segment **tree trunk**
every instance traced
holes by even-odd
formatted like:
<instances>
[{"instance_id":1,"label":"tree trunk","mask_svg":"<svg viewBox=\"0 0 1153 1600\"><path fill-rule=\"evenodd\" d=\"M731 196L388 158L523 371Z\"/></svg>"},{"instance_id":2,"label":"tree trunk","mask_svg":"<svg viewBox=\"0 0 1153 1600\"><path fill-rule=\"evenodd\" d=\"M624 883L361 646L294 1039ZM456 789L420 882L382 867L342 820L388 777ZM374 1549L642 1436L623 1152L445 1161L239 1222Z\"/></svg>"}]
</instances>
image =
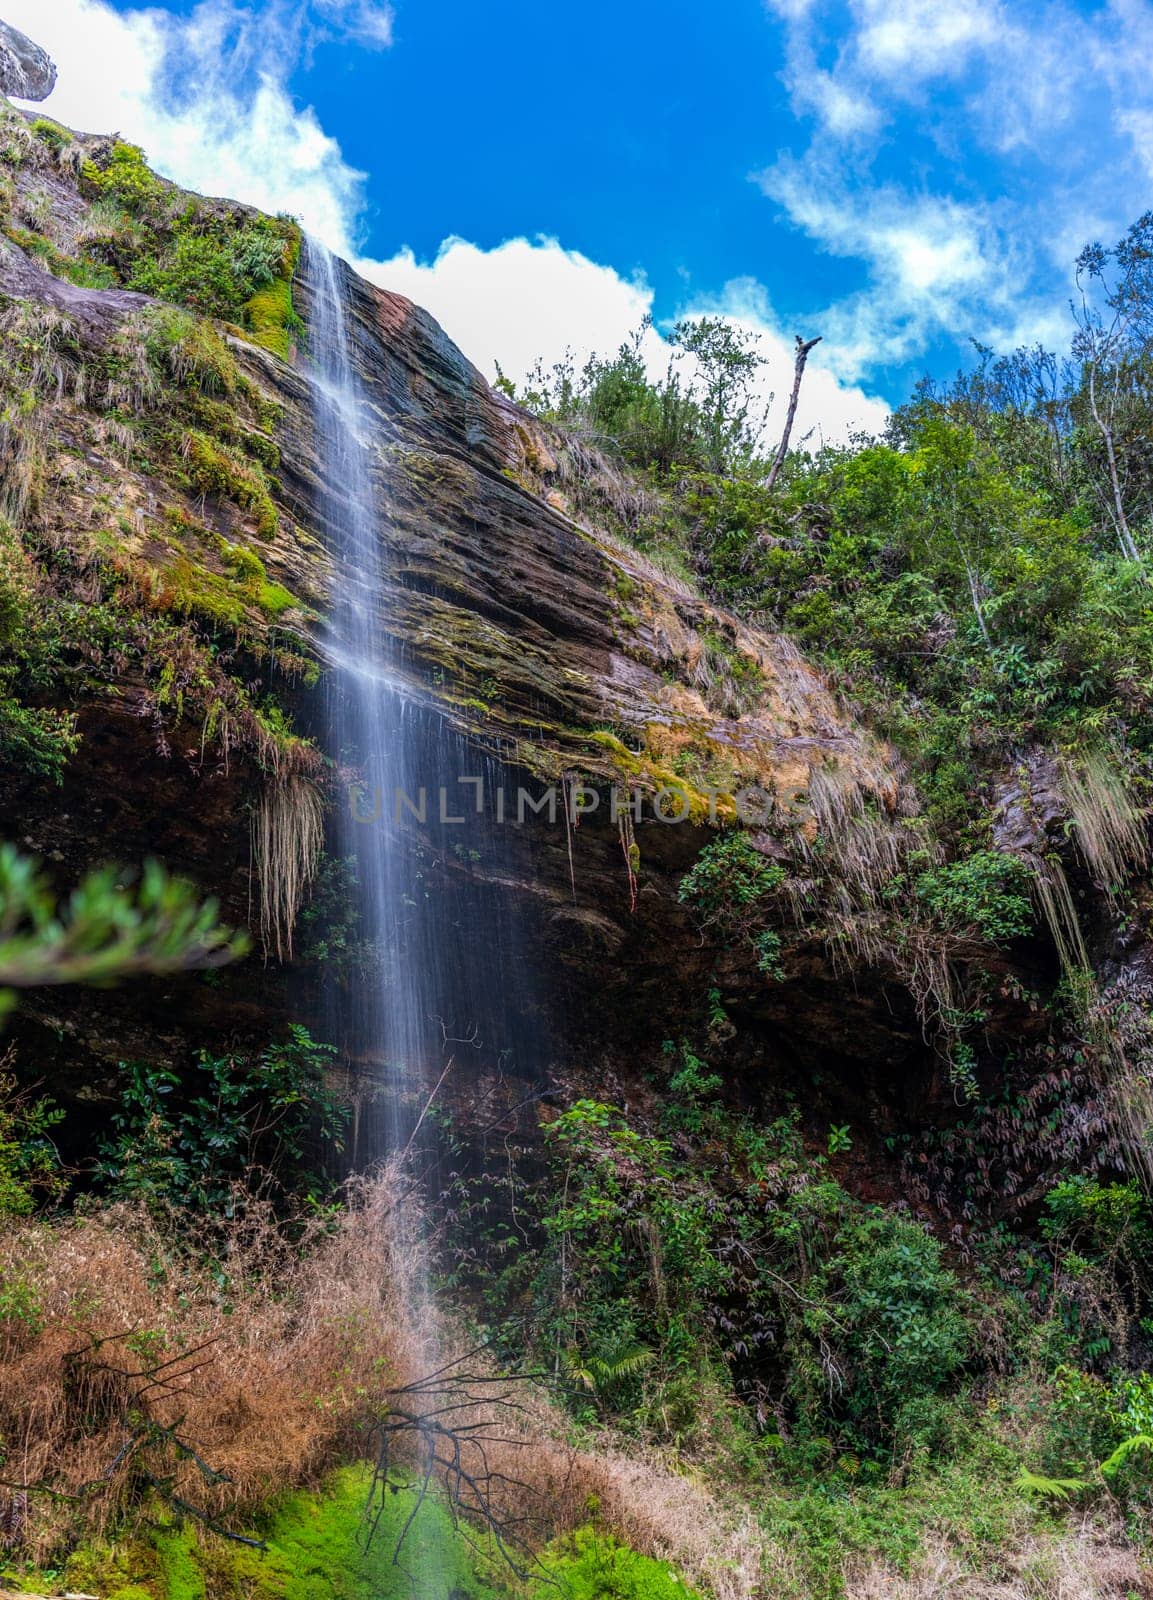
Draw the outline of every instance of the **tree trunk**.
<instances>
[{"instance_id":1,"label":"tree trunk","mask_svg":"<svg viewBox=\"0 0 1153 1600\"><path fill-rule=\"evenodd\" d=\"M1114 519L1123 552L1130 560L1139 561L1140 556L1130 530L1124 508L1114 445L1113 428L1101 416L1097 403L1094 366L1090 365L1089 395L1092 414L1104 441L1113 500Z\"/></svg>"},{"instance_id":2,"label":"tree trunk","mask_svg":"<svg viewBox=\"0 0 1153 1600\"><path fill-rule=\"evenodd\" d=\"M819 335L806 342L798 334L795 341L795 368L793 385L782 437L767 479L767 488L772 489L786 458L798 403L803 374L809 353L821 339Z\"/></svg>"}]
</instances>

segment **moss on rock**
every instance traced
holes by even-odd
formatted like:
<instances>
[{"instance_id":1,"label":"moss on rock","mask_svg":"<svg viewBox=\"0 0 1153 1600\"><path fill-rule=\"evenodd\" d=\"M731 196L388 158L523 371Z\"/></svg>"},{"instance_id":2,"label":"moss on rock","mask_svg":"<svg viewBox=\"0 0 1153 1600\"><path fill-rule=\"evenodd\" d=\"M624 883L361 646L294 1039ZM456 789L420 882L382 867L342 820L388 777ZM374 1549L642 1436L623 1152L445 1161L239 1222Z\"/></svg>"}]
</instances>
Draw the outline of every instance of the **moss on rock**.
<instances>
[{"instance_id":1,"label":"moss on rock","mask_svg":"<svg viewBox=\"0 0 1153 1600\"><path fill-rule=\"evenodd\" d=\"M254 342L286 361L291 357L293 337L300 325L293 302L292 285L301 252L301 232L294 224L287 224L291 230L287 238L281 272L273 282L258 289L249 299L244 308L244 326Z\"/></svg>"},{"instance_id":2,"label":"moss on rock","mask_svg":"<svg viewBox=\"0 0 1153 1600\"><path fill-rule=\"evenodd\" d=\"M142 1527L137 1536L112 1545L91 1547L73 1554L65 1568L66 1587L116 1600L410 1600L413 1593L435 1600L539 1600L561 1592L576 1600L694 1600L694 1595L668 1564L635 1553L595 1527L585 1527L545 1548L529 1581L520 1582L498 1555L478 1553L483 1542L474 1532L471 1545L458 1533L445 1507L431 1496L417 1509L415 1491L398 1482L390 1487L373 1537L366 1541L365 1508L370 1485L369 1469L360 1465L338 1471L320 1492L301 1491L284 1498L250 1533L258 1533L266 1548L257 1550L206 1532L195 1522L164 1517ZM48 1575L28 1571L19 1580L30 1593L50 1586ZM413 1522L398 1545L410 1515Z\"/></svg>"}]
</instances>

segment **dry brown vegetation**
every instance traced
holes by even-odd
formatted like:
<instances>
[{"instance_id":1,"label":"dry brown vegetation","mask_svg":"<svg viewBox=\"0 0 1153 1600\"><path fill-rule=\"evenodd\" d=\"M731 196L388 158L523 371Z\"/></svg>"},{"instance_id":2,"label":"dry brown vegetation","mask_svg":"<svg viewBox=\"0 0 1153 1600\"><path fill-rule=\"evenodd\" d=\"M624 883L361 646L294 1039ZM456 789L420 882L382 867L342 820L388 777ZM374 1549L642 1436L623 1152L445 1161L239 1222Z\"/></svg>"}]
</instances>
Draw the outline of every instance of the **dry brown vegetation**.
<instances>
[{"instance_id":1,"label":"dry brown vegetation","mask_svg":"<svg viewBox=\"0 0 1153 1600\"><path fill-rule=\"evenodd\" d=\"M396 1395L464 1350L432 1316L422 1290L421 1252L400 1220L411 1215L394 1172L356 1183L345 1211L291 1239L262 1206L249 1204L203 1253L186 1231L180 1251L173 1248L172 1218L160 1221L141 1209L118 1204L58 1221L10 1222L0 1247L0 1537L19 1555L40 1560L122 1524L159 1489L241 1535L262 1505L288 1487L317 1483L332 1466L371 1455L374 1424L403 1405L431 1411L437 1401ZM482 1484L490 1510L532 1544L585 1523L596 1505L602 1522L640 1551L677 1561L687 1578L725 1600L747 1600L756 1592L767 1554L752 1514L724 1506L700 1480L614 1449L576 1451L565 1439L566 1423L545 1396L523 1384L513 1388L513 1408L491 1407L484 1442L466 1446L465 1465ZM467 1370L480 1375L474 1397L490 1397L483 1358L472 1355ZM409 1465L420 1465L419 1435L403 1441Z\"/></svg>"},{"instance_id":2,"label":"dry brown vegetation","mask_svg":"<svg viewBox=\"0 0 1153 1600\"><path fill-rule=\"evenodd\" d=\"M1132 1547L1125 1544L1123 1530L1086 1516L1081 1522L1058 1533L1024 1535L1011 1551L1001 1553L994 1572L979 1575L944 1540L932 1543L907 1575L878 1564L871 1565L848 1584L848 1600L1141 1600L1153 1593L1150 1578Z\"/></svg>"}]
</instances>

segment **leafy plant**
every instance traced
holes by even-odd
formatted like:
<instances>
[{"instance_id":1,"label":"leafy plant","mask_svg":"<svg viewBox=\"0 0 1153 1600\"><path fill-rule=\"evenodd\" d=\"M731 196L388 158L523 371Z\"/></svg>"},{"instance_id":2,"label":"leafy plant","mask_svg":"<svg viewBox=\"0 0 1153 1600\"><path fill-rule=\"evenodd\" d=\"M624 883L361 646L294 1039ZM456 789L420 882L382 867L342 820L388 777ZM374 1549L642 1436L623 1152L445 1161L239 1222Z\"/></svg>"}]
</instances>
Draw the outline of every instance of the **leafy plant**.
<instances>
[{"instance_id":1,"label":"leafy plant","mask_svg":"<svg viewBox=\"0 0 1153 1600\"><path fill-rule=\"evenodd\" d=\"M1036 1474L1023 1467L1014 1482L1014 1487L1023 1494L1046 1501L1065 1502L1075 1495L1084 1492L1091 1485L1085 1480L1073 1477L1055 1478Z\"/></svg>"},{"instance_id":2,"label":"leafy plant","mask_svg":"<svg viewBox=\"0 0 1153 1600\"><path fill-rule=\"evenodd\" d=\"M940 925L952 932L974 935L999 946L1032 933L1035 921L1029 891L1033 873L1016 857L986 849L961 860L922 872L915 881L916 896Z\"/></svg>"},{"instance_id":3,"label":"leafy plant","mask_svg":"<svg viewBox=\"0 0 1153 1600\"><path fill-rule=\"evenodd\" d=\"M598 1352L587 1352L582 1355L575 1350L569 1351L566 1366L571 1380L581 1385L600 1400L611 1401L627 1383L651 1365L654 1359L654 1352L638 1344L617 1344Z\"/></svg>"},{"instance_id":4,"label":"leafy plant","mask_svg":"<svg viewBox=\"0 0 1153 1600\"><path fill-rule=\"evenodd\" d=\"M759 852L744 831L736 830L723 834L706 845L695 863L683 877L678 888L678 900L694 910L703 926L716 928L727 936L750 935L759 916L785 879L785 869Z\"/></svg>"},{"instance_id":5,"label":"leafy plant","mask_svg":"<svg viewBox=\"0 0 1153 1600\"><path fill-rule=\"evenodd\" d=\"M851 1130L848 1125L830 1127L827 1138L827 1148L830 1156L851 1151L853 1143Z\"/></svg>"},{"instance_id":6,"label":"leafy plant","mask_svg":"<svg viewBox=\"0 0 1153 1600\"><path fill-rule=\"evenodd\" d=\"M708 1064L694 1053L687 1042L683 1040L678 1044L668 1040L663 1043L662 1050L670 1065L668 1084L668 1101L664 1109L664 1120L669 1127L682 1127L698 1133L704 1125L710 1103L714 1101L724 1083L720 1075L709 1070Z\"/></svg>"},{"instance_id":7,"label":"leafy plant","mask_svg":"<svg viewBox=\"0 0 1153 1600\"><path fill-rule=\"evenodd\" d=\"M65 1115L48 1097L41 1097L21 1087L13 1074L3 1069L4 1063L0 1061L0 1218L28 1215L40 1199L57 1199L66 1186L52 1134ZM3 1299L0 1295L0 1316L4 1316Z\"/></svg>"},{"instance_id":8,"label":"leafy plant","mask_svg":"<svg viewBox=\"0 0 1153 1600\"><path fill-rule=\"evenodd\" d=\"M263 1184L275 1197L298 1191L320 1197L331 1185L322 1165L327 1152L340 1153L349 1109L325 1081L334 1048L313 1040L305 1028L293 1025L286 1040L253 1055L214 1056L202 1051L188 1073L154 1063L121 1064L120 1108L112 1119L114 1136L102 1145L95 1177L111 1195L231 1214L239 1185Z\"/></svg>"},{"instance_id":9,"label":"leafy plant","mask_svg":"<svg viewBox=\"0 0 1153 1600\"><path fill-rule=\"evenodd\" d=\"M171 972L219 964L236 958L247 949L247 938L220 925L215 901L200 902L192 885L167 873L158 863L147 864L134 885L129 875L107 866L87 874L62 906L40 866L8 845L0 845L0 1010L12 1004L11 988L78 983L107 983L133 975Z\"/></svg>"}]
</instances>

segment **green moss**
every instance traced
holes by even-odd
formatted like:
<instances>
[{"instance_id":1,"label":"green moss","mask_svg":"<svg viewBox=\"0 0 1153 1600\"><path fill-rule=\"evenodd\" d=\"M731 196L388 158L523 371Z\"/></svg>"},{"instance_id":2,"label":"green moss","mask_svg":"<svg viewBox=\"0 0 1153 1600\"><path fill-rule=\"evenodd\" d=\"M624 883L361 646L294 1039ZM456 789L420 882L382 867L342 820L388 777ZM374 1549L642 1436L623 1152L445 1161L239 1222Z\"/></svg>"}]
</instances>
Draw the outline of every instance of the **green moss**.
<instances>
[{"instance_id":1,"label":"green moss","mask_svg":"<svg viewBox=\"0 0 1153 1600\"><path fill-rule=\"evenodd\" d=\"M596 730L585 737L606 754L614 775L640 784L655 791L667 791L663 806L668 815L677 815L694 822L700 822L710 817L710 799L670 767L653 758L648 752L630 750L615 734L605 730ZM725 816L731 809L731 803L722 798L713 802L718 815Z\"/></svg>"},{"instance_id":2,"label":"green moss","mask_svg":"<svg viewBox=\"0 0 1153 1600\"><path fill-rule=\"evenodd\" d=\"M241 546L231 544L222 539L219 546L222 559L240 580L265 580L265 571L263 563L255 553Z\"/></svg>"},{"instance_id":3,"label":"green moss","mask_svg":"<svg viewBox=\"0 0 1153 1600\"><path fill-rule=\"evenodd\" d=\"M256 591L256 603L265 614L275 619L298 604L291 592L277 583L266 581L259 584Z\"/></svg>"},{"instance_id":4,"label":"green moss","mask_svg":"<svg viewBox=\"0 0 1153 1600\"><path fill-rule=\"evenodd\" d=\"M684 1583L669 1564L637 1554L590 1525L548 1548L541 1559L545 1572L529 1588L534 1600L545 1600L546 1595L563 1594L567 1600L694 1600L695 1592Z\"/></svg>"},{"instance_id":5,"label":"green moss","mask_svg":"<svg viewBox=\"0 0 1153 1600\"><path fill-rule=\"evenodd\" d=\"M278 515L262 468L244 457L232 448L221 444L199 430L190 430L185 437L183 451L186 475L192 487L202 493L230 501L256 518L256 533L262 538L272 538L278 529Z\"/></svg>"},{"instance_id":6,"label":"green moss","mask_svg":"<svg viewBox=\"0 0 1153 1600\"><path fill-rule=\"evenodd\" d=\"M241 631L248 622L246 602L243 593L227 578L198 565L183 553L176 556L164 574L167 586L161 600L162 607L175 613L233 632Z\"/></svg>"},{"instance_id":7,"label":"green moss","mask_svg":"<svg viewBox=\"0 0 1153 1600\"><path fill-rule=\"evenodd\" d=\"M165 588L160 601L163 608L233 632L243 631L252 623L251 610L257 610L274 620L301 603L286 587L269 579L262 562L254 552L221 539L216 542L220 558L227 570L222 574L196 560L184 549L177 551L163 569L162 578ZM173 522L182 533L188 530L189 524Z\"/></svg>"},{"instance_id":8,"label":"green moss","mask_svg":"<svg viewBox=\"0 0 1153 1600\"><path fill-rule=\"evenodd\" d=\"M263 563L254 551L221 540L220 545L222 558L235 574L249 600L267 615L274 618L300 604L297 598L283 586L268 579Z\"/></svg>"},{"instance_id":9,"label":"green moss","mask_svg":"<svg viewBox=\"0 0 1153 1600\"><path fill-rule=\"evenodd\" d=\"M44 117L39 117L32 122L31 129L35 136L54 150L60 150L72 142L72 135L69 130L51 119Z\"/></svg>"},{"instance_id":10,"label":"green moss","mask_svg":"<svg viewBox=\"0 0 1153 1600\"><path fill-rule=\"evenodd\" d=\"M414 1595L459 1596L472 1600L507 1600L513 1594L532 1600L563 1594L571 1600L696 1600L668 1564L639 1556L590 1526L544 1550L536 1578L521 1585L496 1554L480 1555L459 1536L443 1506L431 1497L418 1509L396 1562L398 1539L415 1505L416 1493L398 1482L386 1496L378 1526L366 1549L364 1512L369 1485L368 1469L354 1466L334 1474L321 1493L301 1492L285 1497L260 1523L242 1530L263 1539L265 1550L253 1549L204 1532L196 1523L169 1517L141 1524L141 1531L121 1544L80 1551L68 1561L65 1575L68 1588L105 1596L105 1600L361 1600L409 1600ZM28 1575L35 1588L38 1577L47 1593L48 1575Z\"/></svg>"},{"instance_id":11,"label":"green moss","mask_svg":"<svg viewBox=\"0 0 1153 1600\"><path fill-rule=\"evenodd\" d=\"M322 1495L299 1493L284 1500L262 1531L268 1547L264 1553L200 1535L190 1526L174 1526L157 1534L154 1544L160 1559L161 1582L148 1600L202 1600L206 1594L259 1600L409 1600L415 1592L449 1596L455 1590L477 1600L499 1593L479 1571L443 1508L429 1499L417 1514L398 1565L393 1562L398 1536L413 1507L414 1493L400 1486L386 1497L381 1522L368 1548L364 1548L364 1507L368 1483L365 1469L347 1469L333 1478Z\"/></svg>"},{"instance_id":12,"label":"green moss","mask_svg":"<svg viewBox=\"0 0 1153 1600\"><path fill-rule=\"evenodd\" d=\"M291 231L286 242L281 274L271 283L258 288L245 304L243 317L244 325L254 342L285 360L290 356L294 336L300 331L301 324L293 303L292 282L298 265L301 248L301 234L296 225L290 225Z\"/></svg>"}]
</instances>

